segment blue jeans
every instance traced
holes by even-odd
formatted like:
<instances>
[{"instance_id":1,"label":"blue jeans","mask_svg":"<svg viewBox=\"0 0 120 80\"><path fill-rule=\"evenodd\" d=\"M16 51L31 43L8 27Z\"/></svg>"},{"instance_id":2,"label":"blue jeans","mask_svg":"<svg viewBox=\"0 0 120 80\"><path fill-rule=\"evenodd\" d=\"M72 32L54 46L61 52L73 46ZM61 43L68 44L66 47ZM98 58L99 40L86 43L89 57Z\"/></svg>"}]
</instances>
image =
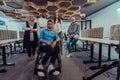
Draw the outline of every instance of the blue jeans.
<instances>
[{"instance_id":1,"label":"blue jeans","mask_svg":"<svg viewBox=\"0 0 120 80\"><path fill-rule=\"evenodd\" d=\"M78 40L77 38L70 38L68 42L67 43L67 48L69 53L72 53L72 48L76 43Z\"/></svg>"}]
</instances>

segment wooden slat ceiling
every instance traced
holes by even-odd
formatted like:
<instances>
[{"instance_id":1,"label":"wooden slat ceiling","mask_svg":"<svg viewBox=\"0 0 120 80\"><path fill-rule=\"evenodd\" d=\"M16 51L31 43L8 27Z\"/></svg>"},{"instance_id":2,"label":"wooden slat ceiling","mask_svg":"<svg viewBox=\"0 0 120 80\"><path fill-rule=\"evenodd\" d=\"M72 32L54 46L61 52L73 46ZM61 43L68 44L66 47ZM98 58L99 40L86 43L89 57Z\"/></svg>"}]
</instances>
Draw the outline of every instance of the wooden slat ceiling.
<instances>
[{"instance_id":1,"label":"wooden slat ceiling","mask_svg":"<svg viewBox=\"0 0 120 80\"><path fill-rule=\"evenodd\" d=\"M0 0L0 10L4 12L6 15L11 16L15 18L19 18L18 19L27 17L30 14L32 14L36 16L37 17L39 17L41 13L46 13L49 17L53 16L54 11L55 12L59 12L61 14L62 18L68 19L70 16L74 16L78 18L79 19L85 17L86 13L81 13L80 11L82 6L92 3L92 4L95 3L99 3L100 0ZM10 8L11 6L11 9L8 9L8 7Z\"/></svg>"}]
</instances>

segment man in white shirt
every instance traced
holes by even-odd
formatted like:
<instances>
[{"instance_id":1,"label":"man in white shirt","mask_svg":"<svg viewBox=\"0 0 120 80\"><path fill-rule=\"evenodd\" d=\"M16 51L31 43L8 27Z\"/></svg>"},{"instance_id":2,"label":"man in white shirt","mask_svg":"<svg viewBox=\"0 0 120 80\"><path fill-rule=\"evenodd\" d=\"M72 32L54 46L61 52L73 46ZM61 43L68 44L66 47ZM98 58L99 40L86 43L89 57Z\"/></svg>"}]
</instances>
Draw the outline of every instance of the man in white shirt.
<instances>
[{"instance_id":1,"label":"man in white shirt","mask_svg":"<svg viewBox=\"0 0 120 80\"><path fill-rule=\"evenodd\" d=\"M38 24L40 28L40 30L38 30L38 36L42 30L46 28L47 28L47 19L45 17L45 13L42 13L40 18L38 18Z\"/></svg>"}]
</instances>

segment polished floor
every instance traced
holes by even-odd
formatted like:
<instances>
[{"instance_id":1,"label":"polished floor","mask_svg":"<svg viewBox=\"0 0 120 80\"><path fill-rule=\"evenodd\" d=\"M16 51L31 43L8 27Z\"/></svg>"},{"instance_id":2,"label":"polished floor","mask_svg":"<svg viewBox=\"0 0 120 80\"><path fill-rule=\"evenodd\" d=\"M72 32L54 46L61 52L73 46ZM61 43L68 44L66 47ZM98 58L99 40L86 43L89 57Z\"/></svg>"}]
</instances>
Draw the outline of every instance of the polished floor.
<instances>
[{"instance_id":1,"label":"polished floor","mask_svg":"<svg viewBox=\"0 0 120 80\"><path fill-rule=\"evenodd\" d=\"M13 66L0 66L0 69L4 68L8 70L6 73L0 73L0 80L82 80L83 78L83 76L89 76L96 72L97 70L92 71L92 70L89 69L89 66L94 65L95 65L95 63L89 64L83 64L83 60L85 60L89 59L89 55L88 54L89 52L82 51L78 52L74 52L72 57L70 58L66 58L65 56L67 52L65 50L64 53L62 57L62 71L61 75L56 77L52 76L49 76L45 79L43 79L33 74L34 70L34 62L36 61L29 61L27 58L27 54L25 53L13 54L8 56L7 59L8 62L13 62L16 64ZM116 69L112 69L103 74L93 79L94 80L115 80L116 74ZM1 58L0 60L1 62Z\"/></svg>"}]
</instances>

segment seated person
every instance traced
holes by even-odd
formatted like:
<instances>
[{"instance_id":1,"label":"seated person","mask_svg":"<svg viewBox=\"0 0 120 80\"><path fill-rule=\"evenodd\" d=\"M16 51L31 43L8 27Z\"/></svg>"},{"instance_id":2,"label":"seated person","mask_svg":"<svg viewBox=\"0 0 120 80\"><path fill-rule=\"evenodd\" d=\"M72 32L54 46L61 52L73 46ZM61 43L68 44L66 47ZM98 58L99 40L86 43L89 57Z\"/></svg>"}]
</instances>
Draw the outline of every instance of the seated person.
<instances>
[{"instance_id":1,"label":"seated person","mask_svg":"<svg viewBox=\"0 0 120 80\"><path fill-rule=\"evenodd\" d=\"M67 44L68 53L70 53L65 57L71 57L72 49L72 48L76 43L78 41L79 35L80 27L76 22L76 21L75 17L71 17L71 23L68 29L68 36L69 38Z\"/></svg>"},{"instance_id":2,"label":"seated person","mask_svg":"<svg viewBox=\"0 0 120 80\"><path fill-rule=\"evenodd\" d=\"M59 47L60 46L56 45L59 40L60 40L58 35L52 30L53 28L53 21L52 20L48 20L47 23L47 29L42 30L40 34L40 38L39 41L43 43L41 44L43 51L44 49L46 54L41 62L41 66L40 64L38 68L41 69L42 69L40 72L39 70L39 76L44 77L45 75L46 74L42 71L44 69L44 67L42 66L46 65L46 63L51 56L50 65L48 66L48 70L47 71L49 72L54 69L55 69L54 64L55 66L55 62L59 53ZM58 75L61 73L59 71L55 71L54 70L53 75Z\"/></svg>"}]
</instances>

